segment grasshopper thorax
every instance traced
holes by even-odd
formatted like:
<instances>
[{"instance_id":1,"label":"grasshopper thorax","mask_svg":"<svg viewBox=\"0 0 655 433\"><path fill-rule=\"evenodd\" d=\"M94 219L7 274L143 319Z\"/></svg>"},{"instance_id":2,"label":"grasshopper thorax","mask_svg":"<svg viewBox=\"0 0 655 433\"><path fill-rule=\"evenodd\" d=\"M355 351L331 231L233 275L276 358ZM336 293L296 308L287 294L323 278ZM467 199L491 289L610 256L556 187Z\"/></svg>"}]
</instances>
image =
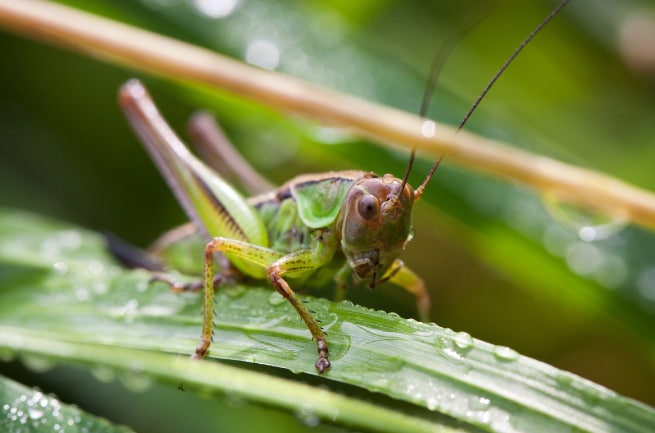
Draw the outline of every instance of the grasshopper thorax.
<instances>
[{"instance_id":1,"label":"grasshopper thorax","mask_svg":"<svg viewBox=\"0 0 655 433\"><path fill-rule=\"evenodd\" d=\"M390 174L381 177L368 173L355 181L347 194L339 217L338 226L340 230L341 248L357 280L368 281L373 288L378 280L382 278L399 255L410 238L411 228L411 211L414 200L414 191L408 184Z\"/></svg>"}]
</instances>

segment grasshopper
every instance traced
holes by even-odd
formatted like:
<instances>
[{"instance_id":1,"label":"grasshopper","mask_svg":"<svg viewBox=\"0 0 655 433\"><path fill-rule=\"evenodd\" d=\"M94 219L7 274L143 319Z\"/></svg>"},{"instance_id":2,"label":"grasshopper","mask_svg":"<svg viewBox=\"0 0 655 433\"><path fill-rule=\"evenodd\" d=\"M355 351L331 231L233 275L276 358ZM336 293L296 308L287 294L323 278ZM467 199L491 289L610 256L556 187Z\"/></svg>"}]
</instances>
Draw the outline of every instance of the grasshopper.
<instances>
[{"instance_id":1,"label":"grasshopper","mask_svg":"<svg viewBox=\"0 0 655 433\"><path fill-rule=\"evenodd\" d=\"M203 323L200 342L192 357L200 359L208 353L213 334L214 298L216 287L240 276L269 280L273 287L292 305L306 325L316 343L318 355L315 368L321 374L330 368L326 335L319 323L291 288L289 281L296 285L334 280L339 289L356 284L365 284L372 288L385 280L398 285L416 297L420 318L427 319L430 307L430 298L424 282L398 258L412 236L411 214L413 205L419 199L442 159L438 159L421 185L415 190L406 182L415 156L413 151L403 180L389 173L381 176L365 171L336 171L295 177L280 187L247 199L217 173L191 153L164 120L143 85L138 80L130 80L119 91L119 102L129 121L199 233L206 241L202 284L181 285L165 277L155 277L170 284L175 291L204 289ZM566 4L565 0L539 26L514 53L490 83L460 124L460 130L481 98L524 45ZM228 261L221 274L215 275L215 253L221 253ZM217 140L216 134L205 130L206 137L198 141Z\"/></svg>"}]
</instances>

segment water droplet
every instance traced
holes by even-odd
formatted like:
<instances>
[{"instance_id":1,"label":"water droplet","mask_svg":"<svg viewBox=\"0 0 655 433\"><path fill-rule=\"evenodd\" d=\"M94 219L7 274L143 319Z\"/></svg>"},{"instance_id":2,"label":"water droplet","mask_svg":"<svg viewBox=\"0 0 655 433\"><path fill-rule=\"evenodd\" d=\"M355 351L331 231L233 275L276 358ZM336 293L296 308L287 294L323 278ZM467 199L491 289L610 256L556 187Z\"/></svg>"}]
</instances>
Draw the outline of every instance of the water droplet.
<instances>
[{"instance_id":1,"label":"water droplet","mask_svg":"<svg viewBox=\"0 0 655 433\"><path fill-rule=\"evenodd\" d=\"M627 219L616 216L614 217L600 211L592 210L568 203L548 195L544 195L542 199L546 208L553 218L563 226L577 235L582 241L589 242L605 239L616 234L627 226Z\"/></svg>"},{"instance_id":2,"label":"water droplet","mask_svg":"<svg viewBox=\"0 0 655 433\"><path fill-rule=\"evenodd\" d=\"M585 226L581 228L580 228L578 232L578 234L581 240L589 242L595 240L597 237L597 231L594 227L590 226Z\"/></svg>"},{"instance_id":3,"label":"water droplet","mask_svg":"<svg viewBox=\"0 0 655 433\"><path fill-rule=\"evenodd\" d=\"M461 361L463 358L462 354L458 351L454 344L452 339L441 336L436 338L436 345L440 353L444 355L449 359L457 361Z\"/></svg>"},{"instance_id":4,"label":"water droplet","mask_svg":"<svg viewBox=\"0 0 655 433\"><path fill-rule=\"evenodd\" d=\"M100 274L104 271L104 264L101 262L97 260L92 260L88 262L87 267L87 272L92 275L96 275L96 276Z\"/></svg>"},{"instance_id":5,"label":"water droplet","mask_svg":"<svg viewBox=\"0 0 655 433\"><path fill-rule=\"evenodd\" d=\"M152 384L152 379L144 373L145 367L144 362L136 360L131 363L129 371L120 376L120 379L126 388L134 392L142 392L148 389Z\"/></svg>"},{"instance_id":6,"label":"water droplet","mask_svg":"<svg viewBox=\"0 0 655 433\"><path fill-rule=\"evenodd\" d=\"M452 338L455 344L460 350L466 351L472 348L474 342L472 336L466 332L459 332Z\"/></svg>"},{"instance_id":7,"label":"water droplet","mask_svg":"<svg viewBox=\"0 0 655 433\"><path fill-rule=\"evenodd\" d=\"M272 70L278 66L280 59L280 53L276 44L269 40L256 40L251 42L247 48L245 56L246 62L265 69Z\"/></svg>"},{"instance_id":8,"label":"water droplet","mask_svg":"<svg viewBox=\"0 0 655 433\"><path fill-rule=\"evenodd\" d=\"M54 368L55 364L54 360L42 356L34 355L23 355L21 358L25 366L32 370L36 372L46 372L51 370Z\"/></svg>"},{"instance_id":9,"label":"water droplet","mask_svg":"<svg viewBox=\"0 0 655 433\"><path fill-rule=\"evenodd\" d=\"M68 417L64 417L61 404L57 399L48 396L37 390L35 390L19 396L10 404L4 404L2 409L5 414L4 419L8 420L13 423L12 427L16 427L16 424L21 424L26 426L26 430L18 429L14 428L9 430L17 432L28 431L64 431L64 425L73 426L75 418ZM0 426L2 423L2 417L0 417ZM73 423L69 422L72 418ZM79 416L75 417L79 420Z\"/></svg>"},{"instance_id":10,"label":"water droplet","mask_svg":"<svg viewBox=\"0 0 655 433\"><path fill-rule=\"evenodd\" d=\"M239 3L239 0L194 0L193 2L198 11L211 18L223 18L228 16L234 12Z\"/></svg>"},{"instance_id":11,"label":"water droplet","mask_svg":"<svg viewBox=\"0 0 655 433\"><path fill-rule=\"evenodd\" d=\"M112 369L108 367L104 366L97 366L93 368L92 367L91 372L94 377L100 381L106 383L113 382L116 378L116 372Z\"/></svg>"},{"instance_id":12,"label":"water droplet","mask_svg":"<svg viewBox=\"0 0 655 433\"><path fill-rule=\"evenodd\" d=\"M72 230L67 230L62 232L58 233L59 242L66 248L70 250L74 250L79 248L82 244L82 235L78 231Z\"/></svg>"},{"instance_id":13,"label":"water droplet","mask_svg":"<svg viewBox=\"0 0 655 433\"><path fill-rule=\"evenodd\" d=\"M589 275L597 271L601 265L602 259L600 249L594 245L586 242L575 242L567 249L566 259L568 266L575 272L581 275Z\"/></svg>"},{"instance_id":14,"label":"water droplet","mask_svg":"<svg viewBox=\"0 0 655 433\"><path fill-rule=\"evenodd\" d=\"M54 268L55 272L61 275L65 275L67 273L69 269L68 265L64 262L55 262L53 265L53 270Z\"/></svg>"},{"instance_id":15,"label":"water droplet","mask_svg":"<svg viewBox=\"0 0 655 433\"><path fill-rule=\"evenodd\" d=\"M30 407L28 410L28 415L30 419L36 420L42 418L44 415L44 411L36 407Z\"/></svg>"},{"instance_id":16,"label":"water droplet","mask_svg":"<svg viewBox=\"0 0 655 433\"><path fill-rule=\"evenodd\" d=\"M301 423L308 427L314 427L318 426L320 422L320 418L315 414L313 406L310 404L305 404L296 412L296 416Z\"/></svg>"},{"instance_id":17,"label":"water droplet","mask_svg":"<svg viewBox=\"0 0 655 433\"><path fill-rule=\"evenodd\" d=\"M127 373L127 374L121 376L120 379L124 386L129 390L135 392L143 392L150 388L152 384L152 380L144 375L140 374Z\"/></svg>"},{"instance_id":18,"label":"water droplet","mask_svg":"<svg viewBox=\"0 0 655 433\"><path fill-rule=\"evenodd\" d=\"M388 314L387 312L387 317L392 321L396 321L401 319L401 316L398 314L394 312L389 312Z\"/></svg>"},{"instance_id":19,"label":"water droplet","mask_svg":"<svg viewBox=\"0 0 655 433\"><path fill-rule=\"evenodd\" d=\"M519 353L512 349L508 347L504 346L496 346L494 349L494 354L497 359L501 361L516 361L520 357Z\"/></svg>"},{"instance_id":20,"label":"water droplet","mask_svg":"<svg viewBox=\"0 0 655 433\"><path fill-rule=\"evenodd\" d=\"M345 299L339 302L342 303L340 304L347 306L354 306L354 303L352 301Z\"/></svg>"},{"instance_id":21,"label":"water droplet","mask_svg":"<svg viewBox=\"0 0 655 433\"><path fill-rule=\"evenodd\" d=\"M429 138L433 137L435 135L436 129L436 123L431 120L427 120L423 122L421 129L421 133L424 137Z\"/></svg>"},{"instance_id":22,"label":"water droplet","mask_svg":"<svg viewBox=\"0 0 655 433\"><path fill-rule=\"evenodd\" d=\"M489 407L490 403L490 399L485 397L481 397L477 398L473 398L472 402L471 407L476 410L485 410Z\"/></svg>"},{"instance_id":23,"label":"water droplet","mask_svg":"<svg viewBox=\"0 0 655 433\"><path fill-rule=\"evenodd\" d=\"M123 307L114 308L111 310L114 315L122 318L128 323L132 323L138 311L138 301L135 299L129 299Z\"/></svg>"},{"instance_id":24,"label":"water droplet","mask_svg":"<svg viewBox=\"0 0 655 433\"><path fill-rule=\"evenodd\" d=\"M281 294L276 291L275 291L270 294L268 301L271 305L276 306L283 304L286 300Z\"/></svg>"}]
</instances>

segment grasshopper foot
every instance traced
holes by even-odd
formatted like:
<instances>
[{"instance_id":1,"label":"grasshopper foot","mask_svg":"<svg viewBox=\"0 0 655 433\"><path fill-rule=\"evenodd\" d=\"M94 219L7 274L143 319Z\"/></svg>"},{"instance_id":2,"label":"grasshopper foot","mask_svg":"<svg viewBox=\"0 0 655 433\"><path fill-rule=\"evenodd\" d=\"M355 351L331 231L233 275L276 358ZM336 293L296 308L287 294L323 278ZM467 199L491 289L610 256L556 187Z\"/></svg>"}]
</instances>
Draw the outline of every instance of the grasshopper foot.
<instances>
[{"instance_id":1,"label":"grasshopper foot","mask_svg":"<svg viewBox=\"0 0 655 433\"><path fill-rule=\"evenodd\" d=\"M205 341L205 339L203 339L200 344L195 350L195 352L192 356L192 359L198 359L198 360L203 358L207 355L210 344L210 341Z\"/></svg>"},{"instance_id":2,"label":"grasshopper foot","mask_svg":"<svg viewBox=\"0 0 655 433\"><path fill-rule=\"evenodd\" d=\"M319 339L317 342L317 346L319 357L315 364L315 367L320 374L322 374L329 369L331 365L328 356L328 347L326 341L323 339Z\"/></svg>"}]
</instances>

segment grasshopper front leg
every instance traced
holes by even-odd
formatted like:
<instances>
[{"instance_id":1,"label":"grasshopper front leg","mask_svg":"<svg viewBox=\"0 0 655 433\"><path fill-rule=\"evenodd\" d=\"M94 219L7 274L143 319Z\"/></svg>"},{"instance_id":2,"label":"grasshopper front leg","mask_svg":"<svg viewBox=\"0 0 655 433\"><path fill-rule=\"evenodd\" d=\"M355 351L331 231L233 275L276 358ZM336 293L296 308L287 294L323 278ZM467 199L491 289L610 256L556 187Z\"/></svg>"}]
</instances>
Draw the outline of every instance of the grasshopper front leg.
<instances>
[{"instance_id":1,"label":"grasshopper front leg","mask_svg":"<svg viewBox=\"0 0 655 433\"><path fill-rule=\"evenodd\" d=\"M304 273L313 271L330 261L335 252L335 243L330 241L332 237L324 233L320 233L312 244L312 248L299 251L285 255L272 249L233 239L220 238L214 238L206 245L204 265L204 302L203 325L200 344L196 349L194 358L201 358L205 356L210 346L214 327L214 296L215 292L214 277L215 268L213 256L215 252L221 252L231 257L235 257L266 268L268 277L276 290L289 301L309 329L317 345L318 357L315 366L319 373L324 373L330 366L328 355L328 348L324 332L317 321L306 307L297 297L283 276L298 276Z\"/></svg>"},{"instance_id":2,"label":"grasshopper front leg","mask_svg":"<svg viewBox=\"0 0 655 433\"><path fill-rule=\"evenodd\" d=\"M429 294L423 281L420 277L409 268L405 266L402 260L396 259L387 273L382 280L388 280L392 283L398 285L412 294L416 297L418 314L420 320L425 322L429 321L431 305L431 300Z\"/></svg>"}]
</instances>

